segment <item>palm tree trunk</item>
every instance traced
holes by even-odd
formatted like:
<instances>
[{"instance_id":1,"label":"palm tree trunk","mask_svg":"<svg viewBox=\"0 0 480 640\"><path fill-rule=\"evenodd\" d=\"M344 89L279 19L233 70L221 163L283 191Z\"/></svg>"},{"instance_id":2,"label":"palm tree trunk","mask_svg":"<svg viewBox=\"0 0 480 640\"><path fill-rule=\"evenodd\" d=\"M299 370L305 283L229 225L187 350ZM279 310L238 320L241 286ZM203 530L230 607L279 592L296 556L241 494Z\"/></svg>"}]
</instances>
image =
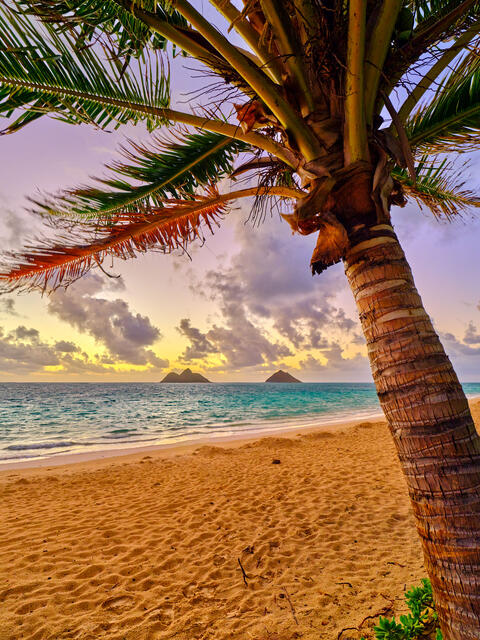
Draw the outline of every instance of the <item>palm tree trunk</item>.
<instances>
[{"instance_id":1,"label":"palm tree trunk","mask_svg":"<svg viewBox=\"0 0 480 640\"><path fill-rule=\"evenodd\" d=\"M427 573L431 580L444 640L480 640L480 439L476 431L464 392L426 312L415 286L410 268L392 227L386 223L369 227L357 228L350 235L350 247L344 261L346 274L354 295L368 347L369 358L378 395L396 445L407 483L418 530L422 540Z\"/></svg>"}]
</instances>

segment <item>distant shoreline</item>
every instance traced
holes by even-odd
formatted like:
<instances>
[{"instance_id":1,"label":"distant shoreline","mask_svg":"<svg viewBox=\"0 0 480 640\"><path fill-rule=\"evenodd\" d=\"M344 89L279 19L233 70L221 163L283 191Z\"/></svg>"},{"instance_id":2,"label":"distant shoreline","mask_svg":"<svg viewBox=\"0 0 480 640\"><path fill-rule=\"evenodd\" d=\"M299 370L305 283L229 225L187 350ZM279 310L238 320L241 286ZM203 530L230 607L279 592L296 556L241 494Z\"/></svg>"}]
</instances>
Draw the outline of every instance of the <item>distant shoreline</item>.
<instances>
[{"instance_id":1,"label":"distant shoreline","mask_svg":"<svg viewBox=\"0 0 480 640\"><path fill-rule=\"evenodd\" d=\"M176 384L174 383L163 383L159 380L151 381L84 381L50 381L0 381L0 385L11 384L40 385L54 385L58 384L73 385L123 385L136 384L144 385ZM369 385L374 386L374 383L370 381L338 381L332 380L330 381L301 381L300 384L333 385L345 384L354 385ZM228 385L232 385L267 384L265 380L255 381L218 381L212 380L207 384ZM461 383L462 384L480 384L480 381ZM189 384L200 385L206 383L182 383ZM285 383L272 383L274 384L284 385ZM269 387L273 384L268 382Z\"/></svg>"}]
</instances>

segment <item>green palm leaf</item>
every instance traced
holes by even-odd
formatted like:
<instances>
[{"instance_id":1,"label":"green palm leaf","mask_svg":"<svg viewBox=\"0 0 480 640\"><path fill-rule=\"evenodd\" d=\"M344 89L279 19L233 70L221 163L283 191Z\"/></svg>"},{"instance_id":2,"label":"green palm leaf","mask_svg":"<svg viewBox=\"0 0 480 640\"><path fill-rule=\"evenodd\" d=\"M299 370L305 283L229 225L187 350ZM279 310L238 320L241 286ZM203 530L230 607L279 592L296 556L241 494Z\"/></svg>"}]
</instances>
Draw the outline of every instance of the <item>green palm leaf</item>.
<instances>
[{"instance_id":1,"label":"green palm leaf","mask_svg":"<svg viewBox=\"0 0 480 640\"><path fill-rule=\"evenodd\" d=\"M437 218L444 217L449 218L455 215L459 215L472 208L480 208L480 198L472 191L465 189L465 164L459 169L454 167L453 163L445 159L441 160L424 155L416 168L416 182L412 181L406 170L398 167L394 168L393 175L402 185L406 195L416 201L420 208L427 206Z\"/></svg>"},{"instance_id":2,"label":"green palm leaf","mask_svg":"<svg viewBox=\"0 0 480 640\"><path fill-rule=\"evenodd\" d=\"M245 143L216 134L206 132L177 136L177 141L166 141L155 135L148 146L132 143L127 147L122 147L122 153L128 162L115 162L107 167L119 176L97 180L108 188L85 187L66 192L55 198L48 198L45 202L34 201L38 208L37 213L53 215L91 217L103 216L120 211L124 213L161 206L164 198L193 197L196 188L215 183L222 177L231 173L236 155L249 148Z\"/></svg>"},{"instance_id":3,"label":"green palm leaf","mask_svg":"<svg viewBox=\"0 0 480 640\"><path fill-rule=\"evenodd\" d=\"M100 34L107 35L110 42L114 41L117 55L139 57L146 47L162 50L166 49L167 41L164 37L156 33L113 0L87 0L80 3L69 0L33 0L28 2L24 1L19 3L25 13L38 16L42 21L57 24L61 30L71 32L72 27L79 27L77 34L79 43L85 43L96 42ZM187 28L187 22L174 8L162 7L154 0L144 0L137 4L147 11L154 12L161 19L179 28Z\"/></svg>"},{"instance_id":4,"label":"green palm leaf","mask_svg":"<svg viewBox=\"0 0 480 640\"><path fill-rule=\"evenodd\" d=\"M442 44L449 41L463 33L478 21L480 13L480 0L450 0L446 2L439 0L411 0L405 4L405 9L412 11L415 15L415 27L405 41L399 41L390 50L384 69L384 84L389 87L389 91L399 83L404 75L410 70L416 72L423 63L427 69L442 51Z\"/></svg>"},{"instance_id":5,"label":"green palm leaf","mask_svg":"<svg viewBox=\"0 0 480 640\"><path fill-rule=\"evenodd\" d=\"M429 104L417 111L406 124L407 135L412 148L423 151L436 152L464 151L479 148L478 135L480 131L480 59L473 55L467 62L463 61L443 82Z\"/></svg>"},{"instance_id":6,"label":"green palm leaf","mask_svg":"<svg viewBox=\"0 0 480 640\"><path fill-rule=\"evenodd\" d=\"M0 11L0 115L9 117L19 108L26 110L5 129L4 133L10 133L47 113L74 124L87 122L103 128L112 124L116 127L121 124L145 121L149 129L159 124L159 118L142 112L141 106L166 108L169 103L169 77L162 74L155 60L150 60L142 74L125 73L121 74L114 60L100 61L98 48L76 46L74 36L68 33L58 34L48 25L43 25L22 15L14 15L4 4Z\"/></svg>"},{"instance_id":7,"label":"green palm leaf","mask_svg":"<svg viewBox=\"0 0 480 640\"><path fill-rule=\"evenodd\" d=\"M411 10L415 13L415 21L418 28L425 28L426 26L434 24L464 4L464 0L410 0L407 4ZM478 17L479 3L477 2L463 12L458 22L464 26L469 21Z\"/></svg>"}]
</instances>

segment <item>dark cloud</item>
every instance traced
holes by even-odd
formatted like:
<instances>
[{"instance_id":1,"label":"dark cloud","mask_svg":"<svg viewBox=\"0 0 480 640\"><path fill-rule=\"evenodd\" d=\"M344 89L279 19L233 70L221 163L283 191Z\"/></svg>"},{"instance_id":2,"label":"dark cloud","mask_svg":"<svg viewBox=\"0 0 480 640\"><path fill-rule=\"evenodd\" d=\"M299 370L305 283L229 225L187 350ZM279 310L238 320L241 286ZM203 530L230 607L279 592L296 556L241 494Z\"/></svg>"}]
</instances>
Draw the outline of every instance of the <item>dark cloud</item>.
<instances>
[{"instance_id":1,"label":"dark cloud","mask_svg":"<svg viewBox=\"0 0 480 640\"><path fill-rule=\"evenodd\" d=\"M480 344L480 335L475 327L471 321L467 327L463 340L467 344Z\"/></svg>"},{"instance_id":2,"label":"dark cloud","mask_svg":"<svg viewBox=\"0 0 480 640\"><path fill-rule=\"evenodd\" d=\"M109 299L97 295L106 291L118 291L123 285L122 281L117 279L106 281L98 274L89 274L66 290L58 290L49 298L48 311L77 329L94 337L96 341L106 347L110 358L137 365L150 365L160 368L168 367L168 361L159 358L150 348L161 336L159 329L153 325L148 317L131 311L128 303L121 298Z\"/></svg>"},{"instance_id":3,"label":"dark cloud","mask_svg":"<svg viewBox=\"0 0 480 640\"><path fill-rule=\"evenodd\" d=\"M36 342L39 340L39 334L38 330L31 328L26 328L24 325L19 326L12 332L17 340L26 340Z\"/></svg>"},{"instance_id":4,"label":"dark cloud","mask_svg":"<svg viewBox=\"0 0 480 640\"><path fill-rule=\"evenodd\" d=\"M20 315L16 312L14 299L10 298L2 298L0 301L0 313L7 315L14 316Z\"/></svg>"},{"instance_id":5,"label":"dark cloud","mask_svg":"<svg viewBox=\"0 0 480 640\"><path fill-rule=\"evenodd\" d=\"M216 345L219 352L224 358L227 365L234 369L249 367L276 362L281 358L294 354L287 346L269 339L262 330L247 319L241 308L235 314L225 317L227 325L222 327L214 325L207 333L208 338Z\"/></svg>"},{"instance_id":6,"label":"dark cloud","mask_svg":"<svg viewBox=\"0 0 480 640\"><path fill-rule=\"evenodd\" d=\"M72 342L68 341L59 341L55 343L54 347L57 352L64 353L74 353L80 351L80 348Z\"/></svg>"},{"instance_id":7,"label":"dark cloud","mask_svg":"<svg viewBox=\"0 0 480 640\"><path fill-rule=\"evenodd\" d=\"M191 326L191 321L185 318L180 321L180 325L176 329L190 342L183 355L184 360L188 361L197 359L201 359L211 354L219 352L216 346L209 341L208 337L197 328Z\"/></svg>"},{"instance_id":8,"label":"dark cloud","mask_svg":"<svg viewBox=\"0 0 480 640\"><path fill-rule=\"evenodd\" d=\"M38 219L30 213L20 207L18 210L10 208L5 198L0 195L0 236L2 239L2 246L7 249L15 248L22 245L27 237L30 237L39 231L42 225Z\"/></svg>"},{"instance_id":9,"label":"dark cloud","mask_svg":"<svg viewBox=\"0 0 480 640\"><path fill-rule=\"evenodd\" d=\"M223 314L224 326L213 325L205 334L198 329L191 326L190 320L186 319L182 320L177 330L191 342L180 358L186 362L207 357L212 354L219 354L229 368L236 369L255 366L277 361L282 358L293 354L287 346L270 340L261 329L247 319L243 308L237 308Z\"/></svg>"},{"instance_id":10,"label":"dark cloud","mask_svg":"<svg viewBox=\"0 0 480 640\"><path fill-rule=\"evenodd\" d=\"M94 361L90 360L86 353L80 353L80 348L72 343L60 342L51 344L42 340L37 330L20 326L7 333L0 326L0 373L11 376L32 374L45 371L45 367L56 366L62 366L62 372L74 373L79 371L88 372L106 372L105 368ZM66 350L80 354L73 357Z\"/></svg>"},{"instance_id":11,"label":"dark cloud","mask_svg":"<svg viewBox=\"0 0 480 640\"><path fill-rule=\"evenodd\" d=\"M463 341L453 334L449 332L440 334L441 340L447 354L450 358L455 369L461 381L468 380L478 381L479 378L478 373L480 362L480 346L470 346L476 342L472 342L469 345L465 340ZM469 331L470 326L469 324L465 335L473 340L474 338L474 333Z\"/></svg>"},{"instance_id":12,"label":"dark cloud","mask_svg":"<svg viewBox=\"0 0 480 640\"><path fill-rule=\"evenodd\" d=\"M40 370L46 366L52 366L59 365L60 361L54 349L49 345L38 340L38 332L35 330L29 330L22 326L6 334L4 329L0 327L0 371L11 373L16 373L18 372L27 373Z\"/></svg>"},{"instance_id":13,"label":"dark cloud","mask_svg":"<svg viewBox=\"0 0 480 640\"><path fill-rule=\"evenodd\" d=\"M440 334L440 337L447 353L453 357L461 355L466 356L480 356L480 347L472 347L464 341L457 338L454 334L448 332ZM466 334L468 336L468 328Z\"/></svg>"},{"instance_id":14,"label":"dark cloud","mask_svg":"<svg viewBox=\"0 0 480 640\"><path fill-rule=\"evenodd\" d=\"M46 367L59 367L58 371L61 375L70 374L103 374L113 372L112 365L118 364L116 360L107 361L98 356L91 357L72 341L59 341L52 343L43 340L37 330L23 326L19 326L12 330L7 332L0 326L0 375L9 377L24 376L47 372Z\"/></svg>"},{"instance_id":15,"label":"dark cloud","mask_svg":"<svg viewBox=\"0 0 480 640\"><path fill-rule=\"evenodd\" d=\"M310 353L305 358L300 361L299 366L305 375L316 380L335 381L349 381L361 379L369 379L370 375L370 370L367 358L363 355L358 353L353 356L348 358L343 355L343 348L338 342L332 341L327 347L320 350L321 354L326 360L321 360Z\"/></svg>"}]
</instances>

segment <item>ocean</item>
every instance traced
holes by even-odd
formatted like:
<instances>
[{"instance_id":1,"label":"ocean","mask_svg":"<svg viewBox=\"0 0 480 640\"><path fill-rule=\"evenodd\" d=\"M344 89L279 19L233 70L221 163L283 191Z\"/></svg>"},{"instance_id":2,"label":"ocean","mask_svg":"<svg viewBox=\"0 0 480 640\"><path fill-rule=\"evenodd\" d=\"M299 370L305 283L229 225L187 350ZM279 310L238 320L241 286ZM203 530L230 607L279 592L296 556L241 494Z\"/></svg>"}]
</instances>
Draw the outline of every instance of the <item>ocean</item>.
<instances>
[{"instance_id":1,"label":"ocean","mask_svg":"<svg viewBox=\"0 0 480 640\"><path fill-rule=\"evenodd\" d=\"M103 383L0 383L0 463L38 460L70 454L124 449L144 446L179 443L239 435L261 435L263 431L284 430L354 419L365 420L381 411L372 383L303 383L299 384L231 383L217 384ZM465 383L464 388L468 396L480 395L480 383Z\"/></svg>"}]
</instances>

